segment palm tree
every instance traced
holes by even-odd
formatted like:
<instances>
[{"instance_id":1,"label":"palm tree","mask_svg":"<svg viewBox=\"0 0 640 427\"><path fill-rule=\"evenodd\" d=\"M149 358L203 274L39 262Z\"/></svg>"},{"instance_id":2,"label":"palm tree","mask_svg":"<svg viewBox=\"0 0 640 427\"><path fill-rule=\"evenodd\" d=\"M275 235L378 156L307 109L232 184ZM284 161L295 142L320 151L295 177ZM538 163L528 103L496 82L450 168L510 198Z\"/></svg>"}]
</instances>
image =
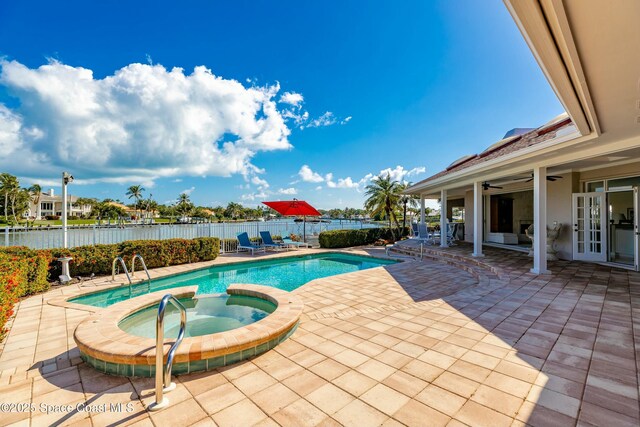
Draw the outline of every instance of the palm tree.
<instances>
[{"instance_id":1,"label":"palm tree","mask_svg":"<svg viewBox=\"0 0 640 427\"><path fill-rule=\"evenodd\" d=\"M14 192L19 188L19 184L18 179L14 176L5 172L0 175L0 191L4 196L4 210L5 222L9 222L8 221L9 199L12 192Z\"/></svg>"},{"instance_id":2,"label":"palm tree","mask_svg":"<svg viewBox=\"0 0 640 427\"><path fill-rule=\"evenodd\" d=\"M142 193L146 190L140 185L134 185L129 187L126 193L129 199L134 198L135 200L135 208L136 214L137 216L138 204L139 202L142 198Z\"/></svg>"},{"instance_id":3,"label":"palm tree","mask_svg":"<svg viewBox=\"0 0 640 427\"><path fill-rule=\"evenodd\" d=\"M17 216L23 216L29 209L29 205L31 201L31 194L29 190L25 188L19 188L10 194L12 202L12 212L16 225L18 222Z\"/></svg>"},{"instance_id":4,"label":"palm tree","mask_svg":"<svg viewBox=\"0 0 640 427\"><path fill-rule=\"evenodd\" d=\"M404 190L405 190L412 185L408 182L406 183L400 184L400 188L401 194L399 198L399 202L403 207L403 220L402 229L404 230L406 226L406 222L407 210L409 208L415 208L418 206L418 202L416 196L412 195L404 194Z\"/></svg>"},{"instance_id":5,"label":"palm tree","mask_svg":"<svg viewBox=\"0 0 640 427\"><path fill-rule=\"evenodd\" d=\"M181 193L178 198L178 202L176 206L176 209L178 213L184 216L188 215L193 209L193 204L191 203L189 195L185 193Z\"/></svg>"},{"instance_id":6,"label":"palm tree","mask_svg":"<svg viewBox=\"0 0 640 427\"><path fill-rule=\"evenodd\" d=\"M365 190L365 194L368 198L365 202L365 208L369 211L371 216L380 215L388 220L393 239L395 240L395 234L392 225L392 218L398 228L399 226L395 213L401 193L401 187L399 183L391 179L388 173L386 177L382 176L372 179L371 184L367 185Z\"/></svg>"},{"instance_id":7,"label":"palm tree","mask_svg":"<svg viewBox=\"0 0 640 427\"><path fill-rule=\"evenodd\" d=\"M37 184L34 184L28 189L31 195L31 199L36 208L35 216L36 220L40 218L40 201L42 190L41 186Z\"/></svg>"}]
</instances>

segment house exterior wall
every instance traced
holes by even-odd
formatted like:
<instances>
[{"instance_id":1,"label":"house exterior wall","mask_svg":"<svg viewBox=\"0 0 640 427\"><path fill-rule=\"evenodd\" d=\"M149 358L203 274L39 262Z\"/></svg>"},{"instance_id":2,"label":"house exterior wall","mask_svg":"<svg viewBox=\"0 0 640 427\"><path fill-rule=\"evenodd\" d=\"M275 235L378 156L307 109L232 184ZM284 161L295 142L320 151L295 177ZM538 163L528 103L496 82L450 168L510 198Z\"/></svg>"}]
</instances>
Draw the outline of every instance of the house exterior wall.
<instances>
[{"instance_id":1,"label":"house exterior wall","mask_svg":"<svg viewBox=\"0 0 640 427\"><path fill-rule=\"evenodd\" d=\"M580 190L575 192L584 192L584 183L591 181L595 181L605 179L640 175L640 161L637 162L624 164L616 166L608 167L581 172L579 176L580 186Z\"/></svg>"},{"instance_id":2,"label":"house exterior wall","mask_svg":"<svg viewBox=\"0 0 640 427\"><path fill-rule=\"evenodd\" d=\"M573 251L572 247L573 243L572 193L577 192L579 186L578 173L569 173L561 175L563 178L553 182L547 181L547 225L551 228L556 220L562 227L556 243L557 254L560 259L569 260L573 259Z\"/></svg>"},{"instance_id":3,"label":"house exterior wall","mask_svg":"<svg viewBox=\"0 0 640 427\"><path fill-rule=\"evenodd\" d=\"M464 197L465 215L464 238L465 241L473 243L474 229L474 202L473 198L474 194L473 190L466 192Z\"/></svg>"}]
</instances>

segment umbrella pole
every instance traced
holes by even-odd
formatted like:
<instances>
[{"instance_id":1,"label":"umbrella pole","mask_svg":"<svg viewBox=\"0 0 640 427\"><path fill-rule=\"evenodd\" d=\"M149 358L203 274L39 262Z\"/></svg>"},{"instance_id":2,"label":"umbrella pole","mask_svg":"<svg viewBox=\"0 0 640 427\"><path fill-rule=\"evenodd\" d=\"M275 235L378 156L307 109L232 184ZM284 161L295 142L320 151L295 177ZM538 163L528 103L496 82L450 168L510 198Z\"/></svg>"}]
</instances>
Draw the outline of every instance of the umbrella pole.
<instances>
[{"instance_id":1,"label":"umbrella pole","mask_svg":"<svg viewBox=\"0 0 640 427\"><path fill-rule=\"evenodd\" d=\"M306 215L304 215L303 218L303 242L306 243Z\"/></svg>"}]
</instances>

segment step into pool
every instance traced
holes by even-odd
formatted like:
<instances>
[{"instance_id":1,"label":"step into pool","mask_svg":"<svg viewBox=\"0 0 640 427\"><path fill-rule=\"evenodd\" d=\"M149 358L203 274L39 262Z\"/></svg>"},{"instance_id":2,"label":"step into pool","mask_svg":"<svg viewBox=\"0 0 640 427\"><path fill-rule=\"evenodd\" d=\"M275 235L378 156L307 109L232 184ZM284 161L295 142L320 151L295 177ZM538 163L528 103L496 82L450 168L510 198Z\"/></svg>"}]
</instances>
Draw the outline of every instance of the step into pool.
<instances>
[{"instance_id":1,"label":"step into pool","mask_svg":"<svg viewBox=\"0 0 640 427\"><path fill-rule=\"evenodd\" d=\"M326 253L301 256L274 258L216 266L153 280L151 284L151 292L177 287L194 285L198 285L198 295L223 293L231 283L248 283L275 287L282 290L291 291L312 280L396 263L398 261L341 253ZM150 292L145 282L132 287L131 296L127 285L70 299L69 302L99 307L105 307Z\"/></svg>"}]
</instances>

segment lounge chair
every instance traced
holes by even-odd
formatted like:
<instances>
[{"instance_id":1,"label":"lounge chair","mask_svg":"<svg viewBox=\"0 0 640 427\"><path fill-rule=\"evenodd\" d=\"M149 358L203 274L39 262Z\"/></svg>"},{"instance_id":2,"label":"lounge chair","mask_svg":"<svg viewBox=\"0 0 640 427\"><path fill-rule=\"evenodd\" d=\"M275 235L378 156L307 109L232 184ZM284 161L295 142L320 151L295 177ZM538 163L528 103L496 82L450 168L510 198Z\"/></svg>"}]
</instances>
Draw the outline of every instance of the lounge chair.
<instances>
[{"instance_id":1,"label":"lounge chair","mask_svg":"<svg viewBox=\"0 0 640 427\"><path fill-rule=\"evenodd\" d=\"M290 236L286 236L282 239L284 245L288 245L290 247L294 247L298 248L302 246L305 247L310 248L311 246L310 244L303 242L296 241L292 240Z\"/></svg>"},{"instance_id":2,"label":"lounge chair","mask_svg":"<svg viewBox=\"0 0 640 427\"><path fill-rule=\"evenodd\" d=\"M253 244L250 240L247 233L245 232L236 235L239 243L237 247L237 252L242 251L240 250L251 251L252 256L256 251L260 252L260 251L264 252L265 248L262 246Z\"/></svg>"},{"instance_id":3,"label":"lounge chair","mask_svg":"<svg viewBox=\"0 0 640 427\"><path fill-rule=\"evenodd\" d=\"M274 242L271 235L269 231L260 231L260 235L262 239L262 244L265 248L266 249L271 248L278 249L285 249L288 247L284 244Z\"/></svg>"}]
</instances>

